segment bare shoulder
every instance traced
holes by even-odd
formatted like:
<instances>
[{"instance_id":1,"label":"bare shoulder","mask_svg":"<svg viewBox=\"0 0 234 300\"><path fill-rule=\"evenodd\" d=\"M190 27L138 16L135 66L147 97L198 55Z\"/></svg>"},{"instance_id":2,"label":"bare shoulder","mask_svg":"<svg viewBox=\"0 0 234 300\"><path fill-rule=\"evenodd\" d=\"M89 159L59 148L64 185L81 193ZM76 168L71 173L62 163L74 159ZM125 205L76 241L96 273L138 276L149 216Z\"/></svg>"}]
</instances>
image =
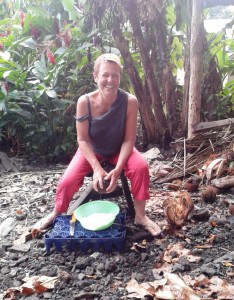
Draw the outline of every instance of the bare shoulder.
<instances>
[{"instance_id":1,"label":"bare shoulder","mask_svg":"<svg viewBox=\"0 0 234 300\"><path fill-rule=\"evenodd\" d=\"M83 95L79 97L77 101L77 106L80 105L78 106L83 106L85 102L86 104L87 100L87 99L86 95Z\"/></svg>"},{"instance_id":2,"label":"bare shoulder","mask_svg":"<svg viewBox=\"0 0 234 300\"><path fill-rule=\"evenodd\" d=\"M134 106L138 106L138 100L135 95L129 94L128 95L128 101L129 105Z\"/></svg>"}]
</instances>

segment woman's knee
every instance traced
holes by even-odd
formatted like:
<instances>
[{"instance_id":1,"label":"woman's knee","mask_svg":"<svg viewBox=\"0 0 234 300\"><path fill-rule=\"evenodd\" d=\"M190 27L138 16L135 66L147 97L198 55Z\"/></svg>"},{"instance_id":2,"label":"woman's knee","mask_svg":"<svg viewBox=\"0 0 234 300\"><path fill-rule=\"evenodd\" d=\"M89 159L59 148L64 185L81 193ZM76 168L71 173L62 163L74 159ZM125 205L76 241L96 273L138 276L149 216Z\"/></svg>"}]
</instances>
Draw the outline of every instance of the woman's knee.
<instances>
[{"instance_id":1,"label":"woman's knee","mask_svg":"<svg viewBox=\"0 0 234 300\"><path fill-rule=\"evenodd\" d=\"M70 188L76 186L81 186L83 182L83 179L78 179L72 176L63 176L58 183L58 188Z\"/></svg>"},{"instance_id":2,"label":"woman's knee","mask_svg":"<svg viewBox=\"0 0 234 300\"><path fill-rule=\"evenodd\" d=\"M132 171L139 172L148 172L148 168L149 170L147 162L144 158L145 157L140 156L139 155L132 166Z\"/></svg>"}]
</instances>

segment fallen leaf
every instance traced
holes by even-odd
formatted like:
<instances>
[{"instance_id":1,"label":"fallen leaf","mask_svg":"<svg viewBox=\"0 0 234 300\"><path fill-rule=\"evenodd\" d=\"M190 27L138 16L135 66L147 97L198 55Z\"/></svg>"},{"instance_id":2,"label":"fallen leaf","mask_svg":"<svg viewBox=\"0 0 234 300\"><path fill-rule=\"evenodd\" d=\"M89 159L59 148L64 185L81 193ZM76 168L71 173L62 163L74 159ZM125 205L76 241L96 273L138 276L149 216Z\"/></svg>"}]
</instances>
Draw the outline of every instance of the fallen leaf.
<instances>
[{"instance_id":1,"label":"fallen leaf","mask_svg":"<svg viewBox=\"0 0 234 300\"><path fill-rule=\"evenodd\" d=\"M208 237L207 242L209 243L207 244L212 244L214 241L216 237L216 235L212 234Z\"/></svg>"},{"instance_id":2,"label":"fallen leaf","mask_svg":"<svg viewBox=\"0 0 234 300\"><path fill-rule=\"evenodd\" d=\"M126 288L129 293L128 298L132 298L134 297L138 299L142 299L146 296L151 296L155 299L174 300L201 300L201 298L197 295L193 289L186 285L184 281L176 274L168 273L164 273L164 279L156 280L152 282L146 282L139 284L135 279L131 279L127 284Z\"/></svg>"},{"instance_id":3,"label":"fallen leaf","mask_svg":"<svg viewBox=\"0 0 234 300\"><path fill-rule=\"evenodd\" d=\"M155 292L153 287L148 283L143 283L139 284L135 279L131 279L127 284L126 289L128 292L130 294L126 297L131 298L133 298L134 297L138 299L141 299L145 297L146 296L154 296L154 292Z\"/></svg>"},{"instance_id":4,"label":"fallen leaf","mask_svg":"<svg viewBox=\"0 0 234 300\"><path fill-rule=\"evenodd\" d=\"M37 293L38 294L45 292L45 291L53 289L58 277L38 276L34 276L30 277L25 277L23 280L25 283L18 287L14 287L8 288L8 290L1 295L0 299L11 299L17 299L21 296L18 295L23 295L27 296L32 295Z\"/></svg>"},{"instance_id":5,"label":"fallen leaf","mask_svg":"<svg viewBox=\"0 0 234 300\"><path fill-rule=\"evenodd\" d=\"M21 287L22 294L29 295L36 293L40 294L48 290L53 289L58 277L50 277L42 275L43 276L38 276L26 277L22 280L25 282Z\"/></svg>"},{"instance_id":6,"label":"fallen leaf","mask_svg":"<svg viewBox=\"0 0 234 300\"><path fill-rule=\"evenodd\" d=\"M214 247L211 245L203 244L205 245L198 245L194 246L194 248L203 249L208 249Z\"/></svg>"},{"instance_id":7,"label":"fallen leaf","mask_svg":"<svg viewBox=\"0 0 234 300\"><path fill-rule=\"evenodd\" d=\"M233 263L228 261L225 261L221 263L226 267L234 267L234 264Z\"/></svg>"},{"instance_id":8,"label":"fallen leaf","mask_svg":"<svg viewBox=\"0 0 234 300\"><path fill-rule=\"evenodd\" d=\"M216 221L211 221L210 224L212 227L217 227L218 225Z\"/></svg>"},{"instance_id":9,"label":"fallen leaf","mask_svg":"<svg viewBox=\"0 0 234 300\"><path fill-rule=\"evenodd\" d=\"M144 240L140 243L133 243L133 247L132 245L131 250L138 252L141 250L146 249L146 241Z\"/></svg>"},{"instance_id":10,"label":"fallen leaf","mask_svg":"<svg viewBox=\"0 0 234 300\"><path fill-rule=\"evenodd\" d=\"M168 262L169 263L174 263L178 261L181 256L185 256L188 261L191 262L198 262L202 259L201 258L200 256L195 256L191 254L191 250L184 248L184 246L180 243L176 243L178 244L171 244L167 247L165 252L164 253L164 258L163 256L164 261ZM172 256L173 252L174 254L177 253L178 255L176 257Z\"/></svg>"},{"instance_id":11,"label":"fallen leaf","mask_svg":"<svg viewBox=\"0 0 234 300\"><path fill-rule=\"evenodd\" d=\"M32 235L29 231L25 231L18 239L13 242L13 245L17 245L24 244L32 239Z\"/></svg>"},{"instance_id":12,"label":"fallen leaf","mask_svg":"<svg viewBox=\"0 0 234 300\"><path fill-rule=\"evenodd\" d=\"M207 167L206 173L207 181L208 183L211 180L213 171L216 169L217 169L217 165L221 164L221 163L226 160L222 158L216 158L218 159L214 159Z\"/></svg>"}]
</instances>

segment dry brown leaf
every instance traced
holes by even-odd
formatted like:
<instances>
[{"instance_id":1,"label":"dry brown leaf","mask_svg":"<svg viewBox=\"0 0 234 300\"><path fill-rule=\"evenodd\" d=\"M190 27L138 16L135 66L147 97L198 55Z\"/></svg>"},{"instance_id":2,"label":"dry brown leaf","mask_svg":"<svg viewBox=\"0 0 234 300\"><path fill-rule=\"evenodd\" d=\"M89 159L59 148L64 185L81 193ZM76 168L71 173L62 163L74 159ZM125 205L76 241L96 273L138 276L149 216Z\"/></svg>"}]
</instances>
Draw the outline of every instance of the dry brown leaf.
<instances>
[{"instance_id":1,"label":"dry brown leaf","mask_svg":"<svg viewBox=\"0 0 234 300\"><path fill-rule=\"evenodd\" d=\"M172 293L177 297L174 299L187 300L200 300L201 298L196 294L194 290L187 285L185 283L177 274L171 273L167 273L164 275L168 280L168 282L171 288Z\"/></svg>"},{"instance_id":2,"label":"dry brown leaf","mask_svg":"<svg viewBox=\"0 0 234 300\"><path fill-rule=\"evenodd\" d=\"M194 248L203 249L207 249L212 248L212 245L209 245L205 244L203 245L198 245L194 246Z\"/></svg>"},{"instance_id":3,"label":"dry brown leaf","mask_svg":"<svg viewBox=\"0 0 234 300\"><path fill-rule=\"evenodd\" d=\"M162 279L151 282L144 283L138 284L136 280L134 279L127 283L127 287L126 288L129 294L127 297L129 298L134 297L138 299L141 299L148 295L154 297L154 299L175 300L198 300L202 299L194 292L194 290L187 285L185 283L178 275L170 273L164 273L164 278Z\"/></svg>"},{"instance_id":4,"label":"dry brown leaf","mask_svg":"<svg viewBox=\"0 0 234 300\"><path fill-rule=\"evenodd\" d=\"M145 297L146 296L154 296L155 291L153 287L148 283L143 283L139 284L135 279L131 279L127 284L126 289L128 291L129 295L126 297L131 298L133 298L134 297L138 299L141 299Z\"/></svg>"},{"instance_id":5,"label":"dry brown leaf","mask_svg":"<svg viewBox=\"0 0 234 300\"><path fill-rule=\"evenodd\" d=\"M184 246L180 243L176 243L178 244L171 244L169 245L164 253L164 258L163 256L164 261L165 261L169 263L174 263L178 261L181 256L186 256L186 259L190 262L199 262L201 259L201 257L197 256L191 255L191 250L184 248ZM172 253L176 253L179 254L175 257L174 258L174 254L172 258Z\"/></svg>"},{"instance_id":6,"label":"dry brown leaf","mask_svg":"<svg viewBox=\"0 0 234 300\"><path fill-rule=\"evenodd\" d=\"M42 293L48 290L53 289L58 277L50 277L42 275L43 276L39 276L25 277L23 280L25 283L21 285L20 289L21 287L22 294L26 295L30 295L36 293Z\"/></svg>"},{"instance_id":7,"label":"dry brown leaf","mask_svg":"<svg viewBox=\"0 0 234 300\"><path fill-rule=\"evenodd\" d=\"M212 244L214 241L216 237L216 235L212 234L208 237L207 242L209 243L207 244Z\"/></svg>"},{"instance_id":8,"label":"dry brown leaf","mask_svg":"<svg viewBox=\"0 0 234 300\"><path fill-rule=\"evenodd\" d=\"M216 292L218 298L216 299L233 299L234 291L234 285L229 284L226 280L218 278L219 277L215 276L210 279L211 285L209 286L212 292Z\"/></svg>"},{"instance_id":9,"label":"dry brown leaf","mask_svg":"<svg viewBox=\"0 0 234 300\"><path fill-rule=\"evenodd\" d=\"M211 220L213 221L210 221L210 225L213 227L217 227L218 225L216 221L215 220Z\"/></svg>"},{"instance_id":10,"label":"dry brown leaf","mask_svg":"<svg viewBox=\"0 0 234 300\"><path fill-rule=\"evenodd\" d=\"M20 237L21 238L19 238L13 242L13 245L19 245L24 244L32 239L32 234L28 231L24 232Z\"/></svg>"},{"instance_id":11,"label":"dry brown leaf","mask_svg":"<svg viewBox=\"0 0 234 300\"><path fill-rule=\"evenodd\" d=\"M25 283L18 287L14 287L8 288L8 290L1 295L0 294L0 299L5 299L6 296L9 299L18 299L19 295L23 295L27 296L35 294L40 294L48 290L52 290L58 278L59 277L50 277L42 275L43 276L39 276L25 277L23 280Z\"/></svg>"},{"instance_id":12,"label":"dry brown leaf","mask_svg":"<svg viewBox=\"0 0 234 300\"><path fill-rule=\"evenodd\" d=\"M139 250L146 249L146 244L144 239L141 243L133 243L133 244L131 248L131 250L137 251L138 253Z\"/></svg>"},{"instance_id":13,"label":"dry brown leaf","mask_svg":"<svg viewBox=\"0 0 234 300\"><path fill-rule=\"evenodd\" d=\"M233 263L228 261L225 261L221 263L226 267L234 267L234 264Z\"/></svg>"},{"instance_id":14,"label":"dry brown leaf","mask_svg":"<svg viewBox=\"0 0 234 300\"><path fill-rule=\"evenodd\" d=\"M222 162L226 160L222 158L218 158L214 160L208 165L206 172L207 181L210 182L211 178L212 180L213 171L217 169L220 164L222 164L222 166L223 166ZM221 173L220 169L219 172L220 173Z\"/></svg>"},{"instance_id":15,"label":"dry brown leaf","mask_svg":"<svg viewBox=\"0 0 234 300\"><path fill-rule=\"evenodd\" d=\"M195 287L199 287L208 286L210 283L210 279L208 278L203 274L200 275L194 279L194 283L193 286ZM189 277L191 276L187 276L187 278ZM191 279L190 284L192 281ZM186 281L187 283L187 280Z\"/></svg>"},{"instance_id":16,"label":"dry brown leaf","mask_svg":"<svg viewBox=\"0 0 234 300\"><path fill-rule=\"evenodd\" d=\"M1 300L6 299L18 299L20 293L19 288L11 287L12 288L8 288L7 291L3 292L5 293L0 294L0 298Z\"/></svg>"},{"instance_id":17,"label":"dry brown leaf","mask_svg":"<svg viewBox=\"0 0 234 300\"><path fill-rule=\"evenodd\" d=\"M202 274L195 278L196 279L191 279L191 277L187 275L183 277L186 283L187 283L194 288L196 292L200 292L203 297L202 299L209 299L214 297L212 297L215 293L215 299L222 300L226 299L229 300L233 299L234 291L234 285L229 284L227 281L222 279L217 276L214 276L210 278L208 278L204 275Z\"/></svg>"},{"instance_id":18,"label":"dry brown leaf","mask_svg":"<svg viewBox=\"0 0 234 300\"><path fill-rule=\"evenodd\" d=\"M97 279L97 275L85 275L86 278L91 279Z\"/></svg>"}]
</instances>

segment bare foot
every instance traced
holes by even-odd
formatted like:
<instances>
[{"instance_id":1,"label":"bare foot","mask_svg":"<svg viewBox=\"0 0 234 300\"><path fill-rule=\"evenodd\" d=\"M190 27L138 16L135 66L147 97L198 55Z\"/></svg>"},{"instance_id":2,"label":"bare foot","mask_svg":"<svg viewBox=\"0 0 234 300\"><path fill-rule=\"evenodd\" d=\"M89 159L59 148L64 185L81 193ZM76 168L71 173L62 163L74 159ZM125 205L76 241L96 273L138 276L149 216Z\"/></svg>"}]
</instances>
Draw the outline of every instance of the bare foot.
<instances>
[{"instance_id":1,"label":"bare foot","mask_svg":"<svg viewBox=\"0 0 234 300\"><path fill-rule=\"evenodd\" d=\"M35 238L37 237L52 224L54 219L59 215L59 213L55 211L53 211L48 215L38 221L33 227L31 233L32 231L32 237Z\"/></svg>"},{"instance_id":2,"label":"bare foot","mask_svg":"<svg viewBox=\"0 0 234 300\"><path fill-rule=\"evenodd\" d=\"M135 218L135 224L138 225L142 226L143 228L149 232L152 236L156 237L160 235L161 234L161 230L160 227L146 216L141 217L137 216Z\"/></svg>"}]
</instances>

